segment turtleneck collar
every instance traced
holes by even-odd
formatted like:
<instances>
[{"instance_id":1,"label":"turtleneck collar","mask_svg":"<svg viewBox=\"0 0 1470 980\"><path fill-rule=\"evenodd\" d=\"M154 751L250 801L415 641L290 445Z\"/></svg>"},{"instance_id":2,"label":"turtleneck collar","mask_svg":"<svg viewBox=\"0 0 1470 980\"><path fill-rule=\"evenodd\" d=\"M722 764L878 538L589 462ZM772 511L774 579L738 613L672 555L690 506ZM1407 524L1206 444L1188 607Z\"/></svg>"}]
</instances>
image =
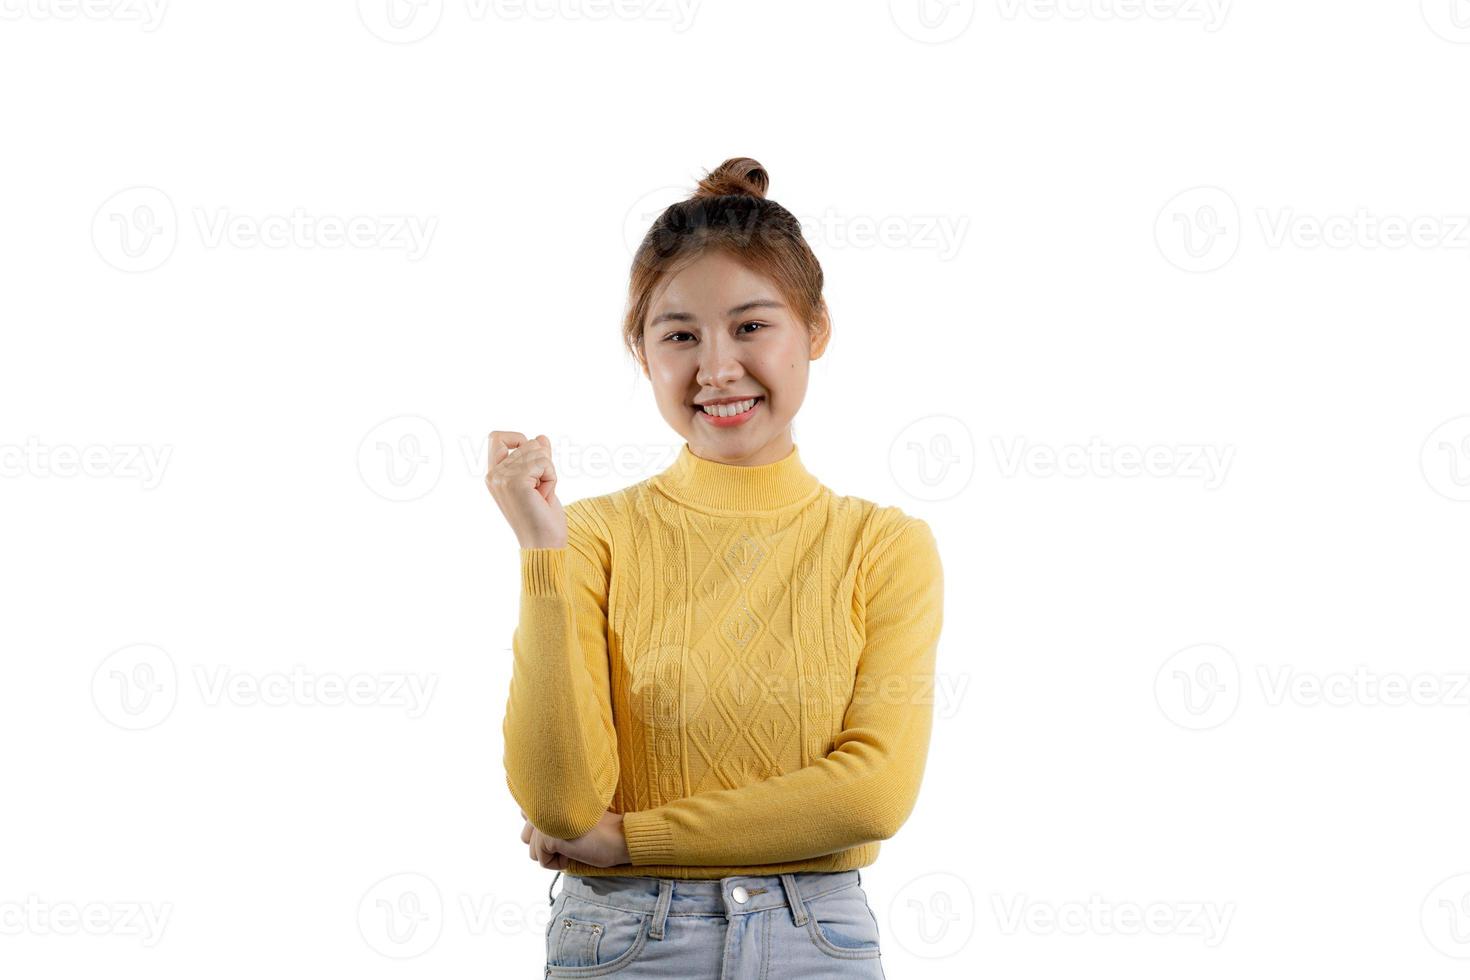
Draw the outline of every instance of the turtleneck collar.
<instances>
[{"instance_id":1,"label":"turtleneck collar","mask_svg":"<svg viewBox=\"0 0 1470 980\"><path fill-rule=\"evenodd\" d=\"M765 464L749 466L718 462L697 456L685 440L675 462L666 470L653 477L651 481L658 490L675 501L700 509L749 513L778 510L808 502L820 492L821 484L804 466L794 443L792 450L784 459Z\"/></svg>"}]
</instances>

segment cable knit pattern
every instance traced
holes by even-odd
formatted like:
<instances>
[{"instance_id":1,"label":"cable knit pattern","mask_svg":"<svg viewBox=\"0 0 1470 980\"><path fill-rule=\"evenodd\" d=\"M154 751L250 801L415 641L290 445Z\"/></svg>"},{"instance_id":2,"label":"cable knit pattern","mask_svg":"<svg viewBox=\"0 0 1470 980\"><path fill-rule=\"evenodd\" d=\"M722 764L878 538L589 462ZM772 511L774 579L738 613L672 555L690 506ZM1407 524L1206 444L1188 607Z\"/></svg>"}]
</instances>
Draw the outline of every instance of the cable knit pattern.
<instances>
[{"instance_id":1,"label":"cable knit pattern","mask_svg":"<svg viewBox=\"0 0 1470 980\"><path fill-rule=\"evenodd\" d=\"M602 868L571 862L568 874L697 878L851 869L870 865L915 806L931 734L935 658L942 623L943 581L937 545L927 523L896 508L836 494L806 470L795 447L784 460L749 468L696 457L686 442L668 470L624 490L567 504L569 544L561 549L521 549L520 619L513 638L513 671L504 724L504 760L510 792L535 827L567 840L591 830L609 809L622 814L632 864Z\"/></svg>"}]
</instances>

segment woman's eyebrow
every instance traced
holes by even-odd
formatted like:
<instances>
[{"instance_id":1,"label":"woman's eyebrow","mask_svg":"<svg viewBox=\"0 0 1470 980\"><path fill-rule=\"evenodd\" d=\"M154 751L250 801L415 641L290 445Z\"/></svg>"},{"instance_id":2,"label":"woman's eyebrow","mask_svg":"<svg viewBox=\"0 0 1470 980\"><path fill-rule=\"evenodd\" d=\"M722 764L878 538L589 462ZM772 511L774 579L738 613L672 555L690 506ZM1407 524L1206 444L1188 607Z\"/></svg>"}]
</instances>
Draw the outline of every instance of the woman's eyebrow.
<instances>
[{"instance_id":1,"label":"woman's eyebrow","mask_svg":"<svg viewBox=\"0 0 1470 980\"><path fill-rule=\"evenodd\" d=\"M782 308L784 304L770 299L757 299L736 306L727 311L727 317L734 317L755 308ZM695 318L692 314L681 312L666 312L659 314L653 318L649 325L655 326L664 321L692 322Z\"/></svg>"}]
</instances>

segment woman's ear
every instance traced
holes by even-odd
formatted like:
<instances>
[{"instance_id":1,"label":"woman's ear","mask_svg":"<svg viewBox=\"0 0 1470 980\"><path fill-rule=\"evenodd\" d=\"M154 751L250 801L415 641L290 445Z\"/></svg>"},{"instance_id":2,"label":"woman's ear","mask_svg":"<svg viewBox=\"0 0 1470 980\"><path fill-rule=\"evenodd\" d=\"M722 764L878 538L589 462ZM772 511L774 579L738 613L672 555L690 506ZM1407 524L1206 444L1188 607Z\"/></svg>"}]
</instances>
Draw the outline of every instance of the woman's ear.
<instances>
[{"instance_id":1,"label":"woman's ear","mask_svg":"<svg viewBox=\"0 0 1470 980\"><path fill-rule=\"evenodd\" d=\"M809 334L810 340L810 358L814 360L821 357L830 339L831 331L830 317L824 298Z\"/></svg>"}]
</instances>

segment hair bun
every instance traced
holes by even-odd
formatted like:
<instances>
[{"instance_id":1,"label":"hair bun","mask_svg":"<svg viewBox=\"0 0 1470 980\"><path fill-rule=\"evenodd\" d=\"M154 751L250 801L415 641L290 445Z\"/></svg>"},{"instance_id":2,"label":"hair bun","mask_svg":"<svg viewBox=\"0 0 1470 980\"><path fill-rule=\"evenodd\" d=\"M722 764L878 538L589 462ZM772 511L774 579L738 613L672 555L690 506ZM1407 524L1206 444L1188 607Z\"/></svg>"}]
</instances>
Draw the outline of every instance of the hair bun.
<instances>
[{"instance_id":1,"label":"hair bun","mask_svg":"<svg viewBox=\"0 0 1470 980\"><path fill-rule=\"evenodd\" d=\"M749 158L731 158L721 164L700 181L693 198L733 195L745 195L764 199L769 183L769 174L756 160Z\"/></svg>"}]
</instances>

